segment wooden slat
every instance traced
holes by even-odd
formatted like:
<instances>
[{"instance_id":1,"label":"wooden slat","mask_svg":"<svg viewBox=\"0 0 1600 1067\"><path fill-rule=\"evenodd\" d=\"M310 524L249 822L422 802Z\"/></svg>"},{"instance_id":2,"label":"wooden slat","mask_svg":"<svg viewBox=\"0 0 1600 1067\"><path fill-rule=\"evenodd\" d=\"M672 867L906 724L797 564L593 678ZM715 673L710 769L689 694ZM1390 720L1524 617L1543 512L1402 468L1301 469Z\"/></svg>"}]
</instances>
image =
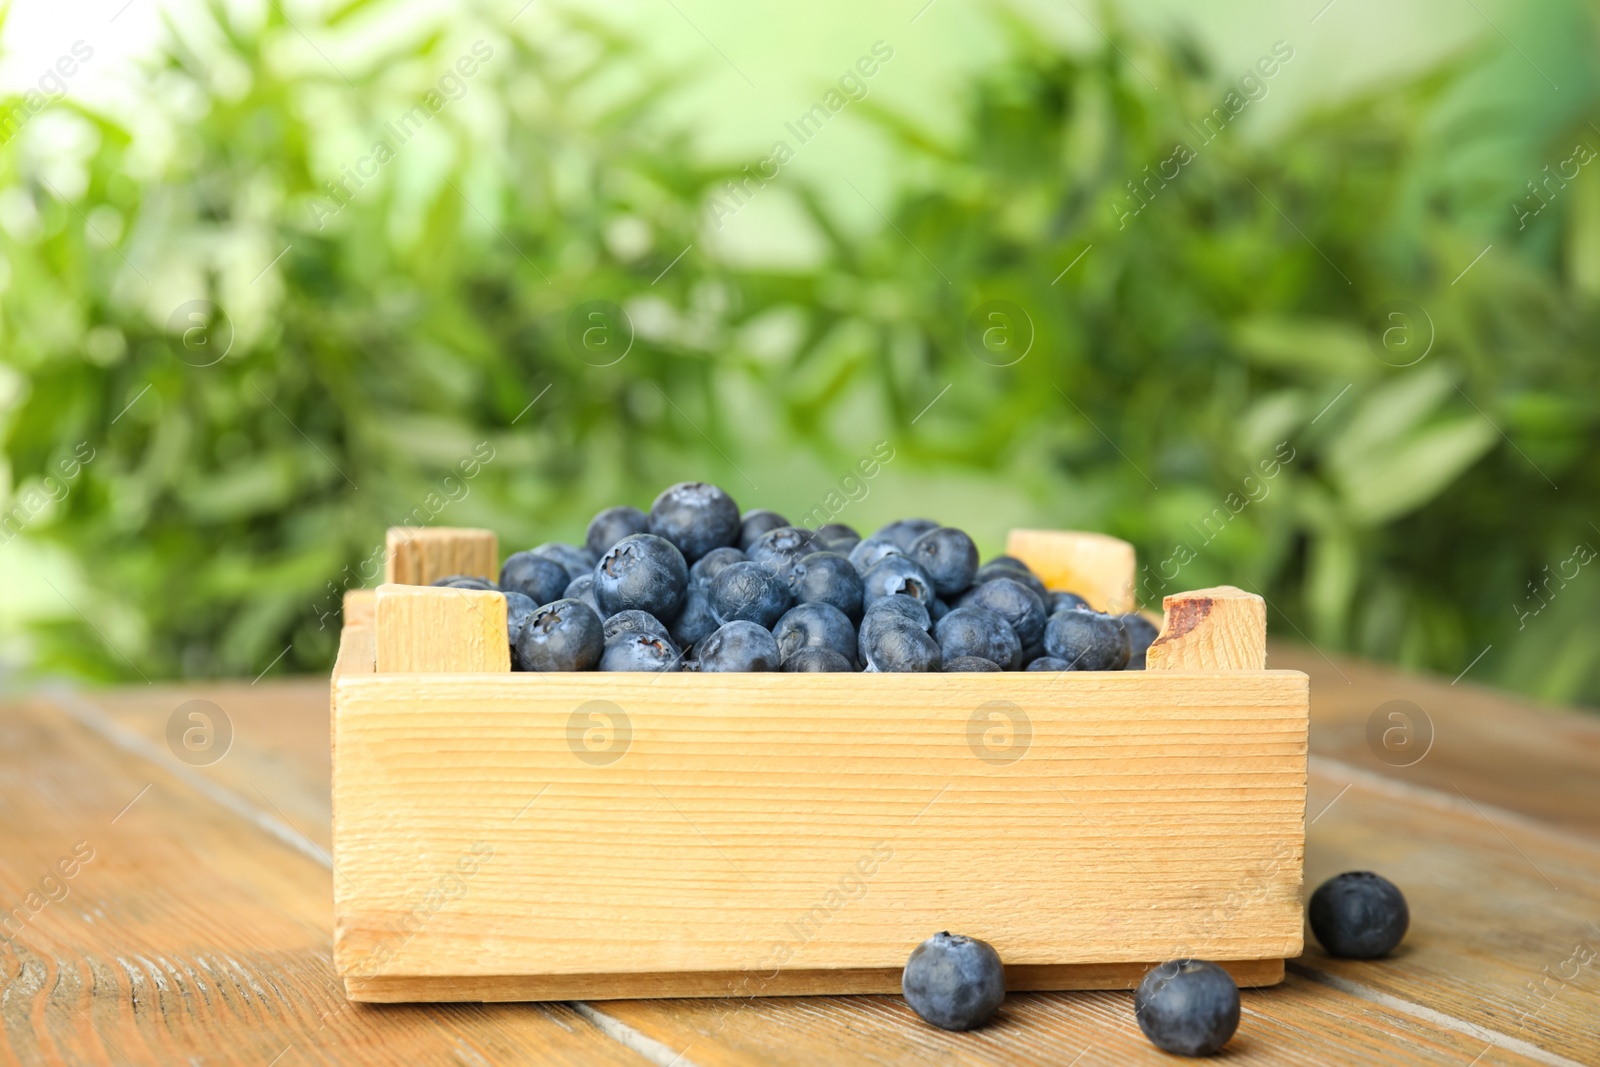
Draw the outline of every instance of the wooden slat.
<instances>
[{"instance_id":1,"label":"wooden slat","mask_svg":"<svg viewBox=\"0 0 1600 1067\"><path fill-rule=\"evenodd\" d=\"M330 872L151 762L112 746L52 706L7 704L0 713L0 810L6 811L4 863L0 863L0 903L29 915L21 929L14 918L0 944L4 989L0 996L0 1059L15 1063L294 1065L367 1061L375 1056L410 1064L638 1064L648 1062L600 1032L590 1020L569 1008L450 1006L369 1008L347 1002L331 969L329 916ZM28 897L74 848L88 857L70 877L44 887L59 899L33 909Z\"/></svg>"},{"instance_id":2,"label":"wooden slat","mask_svg":"<svg viewBox=\"0 0 1600 1067\"><path fill-rule=\"evenodd\" d=\"M1024 561L1049 589L1077 593L1098 610L1119 613L1135 610L1135 551L1130 543L1103 534L1066 531L1017 529L1009 532L1006 553Z\"/></svg>"},{"instance_id":3,"label":"wooden slat","mask_svg":"<svg viewBox=\"0 0 1600 1067\"><path fill-rule=\"evenodd\" d=\"M1266 668L1266 616L1264 598L1229 585L1165 596L1163 628L1146 653L1147 670L1221 670L1254 671Z\"/></svg>"},{"instance_id":4,"label":"wooden slat","mask_svg":"<svg viewBox=\"0 0 1600 1067\"><path fill-rule=\"evenodd\" d=\"M393 527L386 532L385 584L428 585L440 579L457 575L493 579L499 575L498 539L492 531L468 528L424 527Z\"/></svg>"},{"instance_id":5,"label":"wooden slat","mask_svg":"<svg viewBox=\"0 0 1600 1067\"><path fill-rule=\"evenodd\" d=\"M375 626L376 596L376 589L351 589L344 592L342 599L342 623L343 627L358 626Z\"/></svg>"},{"instance_id":6,"label":"wooden slat","mask_svg":"<svg viewBox=\"0 0 1600 1067\"><path fill-rule=\"evenodd\" d=\"M372 675L338 682L335 860L341 870L337 955L342 972L359 976L656 974L661 972L894 967L929 933L949 926L986 938L1018 966L1158 960L1186 941L1217 959L1274 959L1299 952L1305 710L1304 676L1292 673L1067 672L1062 674L817 676L787 687L760 675L521 675ZM631 738L612 760L587 760L578 747L598 695L631 720ZM469 893L403 942L393 933L460 864L474 867ZM995 719L997 700L1019 717L1015 726Z\"/></svg>"},{"instance_id":7,"label":"wooden slat","mask_svg":"<svg viewBox=\"0 0 1600 1067\"><path fill-rule=\"evenodd\" d=\"M383 674L406 673L510 672L506 601L503 593L455 588L385 584L376 591L376 671Z\"/></svg>"}]
</instances>

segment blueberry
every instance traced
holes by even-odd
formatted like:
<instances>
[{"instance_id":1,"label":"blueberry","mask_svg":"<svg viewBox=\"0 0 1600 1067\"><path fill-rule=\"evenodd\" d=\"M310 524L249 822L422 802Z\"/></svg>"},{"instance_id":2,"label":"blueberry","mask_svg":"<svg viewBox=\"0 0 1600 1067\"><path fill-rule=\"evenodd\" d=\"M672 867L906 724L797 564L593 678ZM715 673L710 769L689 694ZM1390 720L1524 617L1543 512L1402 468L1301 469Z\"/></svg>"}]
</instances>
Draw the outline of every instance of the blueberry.
<instances>
[{"instance_id":1,"label":"blueberry","mask_svg":"<svg viewBox=\"0 0 1600 1067\"><path fill-rule=\"evenodd\" d=\"M672 639L685 651L714 632L719 625L711 611L709 597L705 588L698 584L691 584L679 613L671 622L669 628Z\"/></svg>"},{"instance_id":2,"label":"blueberry","mask_svg":"<svg viewBox=\"0 0 1600 1067\"><path fill-rule=\"evenodd\" d=\"M958 607L979 607L995 612L1011 626L1023 648L1040 642L1044 634L1046 618L1043 601L1026 585L1012 577L1002 577L990 580L974 587L958 601Z\"/></svg>"},{"instance_id":3,"label":"blueberry","mask_svg":"<svg viewBox=\"0 0 1600 1067\"><path fill-rule=\"evenodd\" d=\"M1029 671L1063 671L1073 669L1069 661L1049 656L1042 656L1031 660L1025 669Z\"/></svg>"},{"instance_id":4,"label":"blueberry","mask_svg":"<svg viewBox=\"0 0 1600 1067\"><path fill-rule=\"evenodd\" d=\"M831 649L812 647L803 649L783 660L781 671L795 673L846 673L855 671L853 660Z\"/></svg>"},{"instance_id":5,"label":"blueberry","mask_svg":"<svg viewBox=\"0 0 1600 1067\"><path fill-rule=\"evenodd\" d=\"M850 620L843 612L829 604L817 602L800 604L786 612L772 630L784 661L806 648L829 648L852 660L857 650L857 634Z\"/></svg>"},{"instance_id":6,"label":"blueberry","mask_svg":"<svg viewBox=\"0 0 1600 1067\"><path fill-rule=\"evenodd\" d=\"M681 656L670 639L662 635L626 630L607 640L599 664L600 671L640 671L663 672L677 671Z\"/></svg>"},{"instance_id":7,"label":"blueberry","mask_svg":"<svg viewBox=\"0 0 1600 1067\"><path fill-rule=\"evenodd\" d=\"M824 541L849 540L857 542L861 541L861 534L848 524L836 523L827 523L817 528L816 533L819 538Z\"/></svg>"},{"instance_id":8,"label":"blueberry","mask_svg":"<svg viewBox=\"0 0 1600 1067\"><path fill-rule=\"evenodd\" d=\"M892 555L905 555L898 547L889 541L870 538L857 543L848 554L849 560L859 573L863 575L881 560Z\"/></svg>"},{"instance_id":9,"label":"blueberry","mask_svg":"<svg viewBox=\"0 0 1600 1067\"><path fill-rule=\"evenodd\" d=\"M1340 874L1324 882L1312 895L1309 905L1309 920L1314 936L1331 956L1355 959L1374 959L1384 957L1399 944L1408 929L1409 911L1403 893L1392 883L1375 873L1360 871Z\"/></svg>"},{"instance_id":10,"label":"blueberry","mask_svg":"<svg viewBox=\"0 0 1600 1067\"><path fill-rule=\"evenodd\" d=\"M977 606L953 609L935 624L933 632L945 661L966 657L982 657L1010 670L1020 669L1022 654L1021 645L1014 631L1004 618L992 611Z\"/></svg>"},{"instance_id":11,"label":"blueberry","mask_svg":"<svg viewBox=\"0 0 1600 1067\"><path fill-rule=\"evenodd\" d=\"M943 673L999 672L1006 669L994 661L983 657L973 656L961 656L944 660Z\"/></svg>"},{"instance_id":12,"label":"blueberry","mask_svg":"<svg viewBox=\"0 0 1600 1067\"><path fill-rule=\"evenodd\" d=\"M942 656L938 645L928 633L913 623L896 619L885 619L869 625L864 622L860 637L860 650L868 670L883 672L938 672L942 667Z\"/></svg>"},{"instance_id":13,"label":"blueberry","mask_svg":"<svg viewBox=\"0 0 1600 1067\"><path fill-rule=\"evenodd\" d=\"M935 592L941 595L953 595L964 590L971 584L978 567L978 551L971 538L961 530L951 527L939 527L920 536L911 544L906 554L926 571L933 581Z\"/></svg>"},{"instance_id":14,"label":"blueberry","mask_svg":"<svg viewBox=\"0 0 1600 1067\"><path fill-rule=\"evenodd\" d=\"M767 571L786 583L790 580L794 569L803 558L817 550L818 545L814 534L802 528L785 526L767 532L751 545L746 554L750 560L762 565Z\"/></svg>"},{"instance_id":15,"label":"blueberry","mask_svg":"<svg viewBox=\"0 0 1600 1067\"><path fill-rule=\"evenodd\" d=\"M1148 1039L1164 1052L1194 1057L1210 1055L1223 1047L1236 1031L1240 1018L1240 999L1237 986L1228 972L1212 962L1185 959L1166 962L1148 972L1137 988L1134 1005L1137 1022Z\"/></svg>"},{"instance_id":16,"label":"blueberry","mask_svg":"<svg viewBox=\"0 0 1600 1067\"><path fill-rule=\"evenodd\" d=\"M463 575L454 575L435 580L429 585L436 587L455 588L482 591L495 591L500 588L495 582L479 577Z\"/></svg>"},{"instance_id":17,"label":"blueberry","mask_svg":"<svg viewBox=\"0 0 1600 1067\"><path fill-rule=\"evenodd\" d=\"M897 594L881 598L867 607L864 614L862 625L863 630L871 623L887 618L897 617L913 624L925 631L931 630L932 624L929 608L916 598L902 594Z\"/></svg>"},{"instance_id":18,"label":"blueberry","mask_svg":"<svg viewBox=\"0 0 1600 1067\"><path fill-rule=\"evenodd\" d=\"M591 572L571 581L563 592L562 597L566 599L575 599L581 601L598 615L603 614L595 597L593 576Z\"/></svg>"},{"instance_id":19,"label":"blueberry","mask_svg":"<svg viewBox=\"0 0 1600 1067\"><path fill-rule=\"evenodd\" d=\"M731 621L722 626L696 646L696 669L703 672L755 672L776 671L780 669L781 657L776 641L769 631L756 623L748 621Z\"/></svg>"},{"instance_id":20,"label":"blueberry","mask_svg":"<svg viewBox=\"0 0 1600 1067\"><path fill-rule=\"evenodd\" d=\"M932 622L936 624L939 620L945 617L953 609L949 603L936 595L929 607L929 611Z\"/></svg>"},{"instance_id":21,"label":"blueberry","mask_svg":"<svg viewBox=\"0 0 1600 1067\"><path fill-rule=\"evenodd\" d=\"M507 608L507 621L508 643L514 650L527 623L532 614L540 604L526 595L512 590L504 591ZM516 656L513 651L512 661L515 665Z\"/></svg>"},{"instance_id":22,"label":"blueberry","mask_svg":"<svg viewBox=\"0 0 1600 1067\"><path fill-rule=\"evenodd\" d=\"M903 552L908 552L912 543L919 537L928 532L938 528L941 524L927 519L914 518L898 520L890 523L874 533L870 539L890 542Z\"/></svg>"},{"instance_id":23,"label":"blueberry","mask_svg":"<svg viewBox=\"0 0 1600 1067\"><path fill-rule=\"evenodd\" d=\"M507 557L500 571L499 584L502 589L518 591L542 605L562 598L565 589L572 580L564 566L549 557L538 555L530 551L521 551Z\"/></svg>"},{"instance_id":24,"label":"blueberry","mask_svg":"<svg viewBox=\"0 0 1600 1067\"><path fill-rule=\"evenodd\" d=\"M1122 670L1128 662L1130 648L1128 636L1118 617L1082 609L1070 609L1051 615L1045 633L1045 648L1050 656L1068 661L1073 670L1101 671Z\"/></svg>"},{"instance_id":25,"label":"blueberry","mask_svg":"<svg viewBox=\"0 0 1600 1067\"><path fill-rule=\"evenodd\" d=\"M605 643L602 623L598 615L586 605L576 599L562 599L539 607L528 617L516 647L517 659L523 671L579 671L593 669L601 657Z\"/></svg>"},{"instance_id":26,"label":"blueberry","mask_svg":"<svg viewBox=\"0 0 1600 1067\"><path fill-rule=\"evenodd\" d=\"M564 543L548 542L529 550L535 555L550 559L559 564L566 570L571 580L591 572L595 565L597 557L592 556L587 549Z\"/></svg>"},{"instance_id":27,"label":"blueberry","mask_svg":"<svg viewBox=\"0 0 1600 1067\"><path fill-rule=\"evenodd\" d=\"M817 542L819 550L836 553L847 557L860 543L859 539L853 538L835 538L833 539L821 539Z\"/></svg>"},{"instance_id":28,"label":"blueberry","mask_svg":"<svg viewBox=\"0 0 1600 1067\"><path fill-rule=\"evenodd\" d=\"M981 940L942 932L926 940L912 951L902 974L902 990L905 1000L922 1019L944 1030L961 1031L976 1028L991 1018L1005 997L1005 984L1002 963L993 946Z\"/></svg>"},{"instance_id":29,"label":"blueberry","mask_svg":"<svg viewBox=\"0 0 1600 1067\"><path fill-rule=\"evenodd\" d=\"M1130 641L1130 657L1125 670L1144 670L1146 665L1146 652L1159 634L1159 628L1138 612L1122 614L1120 618Z\"/></svg>"},{"instance_id":30,"label":"blueberry","mask_svg":"<svg viewBox=\"0 0 1600 1067\"><path fill-rule=\"evenodd\" d=\"M670 638L669 629L650 613L636 609L628 609L612 615L603 621L603 633L607 642L625 632L635 632L653 635L664 638Z\"/></svg>"},{"instance_id":31,"label":"blueberry","mask_svg":"<svg viewBox=\"0 0 1600 1067\"><path fill-rule=\"evenodd\" d=\"M791 525L785 517L776 512L764 509L756 509L743 513L738 540L738 548L746 551L764 534L773 530Z\"/></svg>"},{"instance_id":32,"label":"blueberry","mask_svg":"<svg viewBox=\"0 0 1600 1067\"><path fill-rule=\"evenodd\" d=\"M747 557L741 550L730 547L714 548L694 563L689 570L690 581L708 585L723 569L732 564L745 561Z\"/></svg>"},{"instance_id":33,"label":"blueberry","mask_svg":"<svg viewBox=\"0 0 1600 1067\"><path fill-rule=\"evenodd\" d=\"M720 625L735 621L752 621L769 630L790 607L792 597L785 583L756 562L747 561L731 565L718 574L707 589L712 614Z\"/></svg>"},{"instance_id":34,"label":"blueberry","mask_svg":"<svg viewBox=\"0 0 1600 1067\"><path fill-rule=\"evenodd\" d=\"M597 559L623 538L634 534L649 532L649 516L641 510L630 506L614 506L602 510L593 517L587 527L585 544L588 551Z\"/></svg>"},{"instance_id":35,"label":"blueberry","mask_svg":"<svg viewBox=\"0 0 1600 1067\"><path fill-rule=\"evenodd\" d=\"M863 575L864 602L869 605L876 600L886 596L902 594L911 596L930 606L935 597L931 578L919 564L902 554L885 557Z\"/></svg>"},{"instance_id":36,"label":"blueberry","mask_svg":"<svg viewBox=\"0 0 1600 1067\"><path fill-rule=\"evenodd\" d=\"M1045 599L1047 614L1052 615L1059 611L1080 608L1093 610L1086 599L1076 594L1062 591L1051 591Z\"/></svg>"},{"instance_id":37,"label":"blueberry","mask_svg":"<svg viewBox=\"0 0 1600 1067\"><path fill-rule=\"evenodd\" d=\"M724 490L706 483L680 483L663 491L655 500L650 511L650 533L666 539L679 549L687 563L695 562L713 548L738 545L741 521L737 504Z\"/></svg>"},{"instance_id":38,"label":"blueberry","mask_svg":"<svg viewBox=\"0 0 1600 1067\"><path fill-rule=\"evenodd\" d=\"M1025 573L1032 573L1031 569L1026 562L1014 556L1004 554L992 557L984 566L994 566L1007 568Z\"/></svg>"},{"instance_id":39,"label":"blueberry","mask_svg":"<svg viewBox=\"0 0 1600 1067\"><path fill-rule=\"evenodd\" d=\"M853 623L860 621L864 608L862 579L846 557L833 552L816 552L804 556L791 571L790 584L795 600L801 603L826 603L842 611Z\"/></svg>"},{"instance_id":40,"label":"blueberry","mask_svg":"<svg viewBox=\"0 0 1600 1067\"><path fill-rule=\"evenodd\" d=\"M594 570L594 594L605 617L627 609L641 609L660 618L672 618L681 606L688 584L688 572L683 556L671 542L653 534L635 534L618 541L602 558Z\"/></svg>"}]
</instances>

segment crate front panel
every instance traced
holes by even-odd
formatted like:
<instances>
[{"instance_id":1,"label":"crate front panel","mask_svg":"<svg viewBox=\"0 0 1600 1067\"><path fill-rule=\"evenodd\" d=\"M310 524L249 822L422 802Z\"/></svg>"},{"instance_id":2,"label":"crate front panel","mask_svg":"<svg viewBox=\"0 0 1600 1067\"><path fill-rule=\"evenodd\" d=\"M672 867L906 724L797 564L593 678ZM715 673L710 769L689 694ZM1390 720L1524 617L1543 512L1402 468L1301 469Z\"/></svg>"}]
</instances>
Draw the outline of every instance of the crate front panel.
<instances>
[{"instance_id":1,"label":"crate front panel","mask_svg":"<svg viewBox=\"0 0 1600 1067\"><path fill-rule=\"evenodd\" d=\"M989 939L1009 965L1154 961L1187 954L1231 961L1291 957L1300 953L1308 683L1298 671L931 675L363 675L337 681L334 764L336 959L341 974L364 976L633 974L899 967L915 943L944 928Z\"/></svg>"}]
</instances>

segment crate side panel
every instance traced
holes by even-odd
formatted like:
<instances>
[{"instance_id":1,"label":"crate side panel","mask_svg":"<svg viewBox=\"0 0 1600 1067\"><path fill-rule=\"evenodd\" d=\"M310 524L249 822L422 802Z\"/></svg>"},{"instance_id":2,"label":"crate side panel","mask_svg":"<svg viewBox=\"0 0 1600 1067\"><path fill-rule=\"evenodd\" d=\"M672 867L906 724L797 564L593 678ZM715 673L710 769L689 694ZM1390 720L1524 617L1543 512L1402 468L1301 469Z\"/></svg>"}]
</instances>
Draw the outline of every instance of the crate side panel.
<instances>
[{"instance_id":1,"label":"crate side panel","mask_svg":"<svg viewBox=\"0 0 1600 1067\"><path fill-rule=\"evenodd\" d=\"M899 967L913 945L938 929L961 930L994 942L1008 963L1024 966L1145 961L1190 954L1233 961L1298 955L1308 709L1305 676L1296 672L1136 673L1055 675L765 677L758 675L389 675L339 681L335 782L336 956L341 973L358 976L642 973Z\"/></svg>"}]
</instances>

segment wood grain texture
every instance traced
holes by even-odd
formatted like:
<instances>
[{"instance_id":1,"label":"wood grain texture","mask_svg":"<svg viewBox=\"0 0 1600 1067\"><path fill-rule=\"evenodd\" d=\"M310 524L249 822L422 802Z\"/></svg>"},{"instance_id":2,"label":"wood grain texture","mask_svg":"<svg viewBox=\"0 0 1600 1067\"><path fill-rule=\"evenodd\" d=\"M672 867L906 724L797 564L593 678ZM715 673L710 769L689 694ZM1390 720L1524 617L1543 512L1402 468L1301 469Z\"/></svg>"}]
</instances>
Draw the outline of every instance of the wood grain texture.
<instances>
[{"instance_id":1,"label":"wood grain texture","mask_svg":"<svg viewBox=\"0 0 1600 1067\"><path fill-rule=\"evenodd\" d=\"M1264 598L1229 585L1165 596L1163 628L1146 653L1147 670L1216 670L1257 671L1266 668L1266 616Z\"/></svg>"},{"instance_id":2,"label":"wood grain texture","mask_svg":"<svg viewBox=\"0 0 1600 1067\"><path fill-rule=\"evenodd\" d=\"M510 660L505 596L500 592L441 587L386 584L378 588L376 596L376 670L380 673L510 672Z\"/></svg>"},{"instance_id":3,"label":"wood grain texture","mask_svg":"<svg viewBox=\"0 0 1600 1067\"><path fill-rule=\"evenodd\" d=\"M329 956L331 872L166 769L115 746L45 703L10 703L0 709L0 810L5 811L0 907L13 917L0 938L0 1062L16 1064L170 1065L197 1064L251 1067L377 1062L425 1065L647 1063L569 1007L391 1006L372 1008L347 1002ZM73 875L61 879L58 862L77 856ZM226 697L227 686L205 691L208 698ZM47 872L58 879L41 890Z\"/></svg>"},{"instance_id":4,"label":"wood grain texture","mask_svg":"<svg viewBox=\"0 0 1600 1067\"><path fill-rule=\"evenodd\" d=\"M497 536L490 530L466 528L427 527L391 527L386 534L385 584L428 585L442 578L460 575L494 580L498 577L500 565Z\"/></svg>"},{"instance_id":5,"label":"wood grain texture","mask_svg":"<svg viewBox=\"0 0 1600 1067\"><path fill-rule=\"evenodd\" d=\"M1305 677L1295 673L1064 673L1060 674L819 676L786 688L761 675L612 675L598 689L592 675L375 675L338 681L334 780L337 958L345 975L567 975L897 967L928 931L949 928L984 937L1017 966L1145 961L1193 951L1216 959L1269 959L1298 954L1306 714Z\"/></svg>"},{"instance_id":6,"label":"wood grain texture","mask_svg":"<svg viewBox=\"0 0 1600 1067\"><path fill-rule=\"evenodd\" d=\"M376 589L351 589L344 592L342 600L342 623L343 627L356 626L375 626Z\"/></svg>"},{"instance_id":7,"label":"wood grain texture","mask_svg":"<svg viewBox=\"0 0 1600 1067\"><path fill-rule=\"evenodd\" d=\"M1049 589L1077 593L1098 610L1119 613L1135 610L1135 553L1132 544L1103 534L1083 532L1017 529L1009 532L1006 553L1024 561Z\"/></svg>"}]
</instances>

